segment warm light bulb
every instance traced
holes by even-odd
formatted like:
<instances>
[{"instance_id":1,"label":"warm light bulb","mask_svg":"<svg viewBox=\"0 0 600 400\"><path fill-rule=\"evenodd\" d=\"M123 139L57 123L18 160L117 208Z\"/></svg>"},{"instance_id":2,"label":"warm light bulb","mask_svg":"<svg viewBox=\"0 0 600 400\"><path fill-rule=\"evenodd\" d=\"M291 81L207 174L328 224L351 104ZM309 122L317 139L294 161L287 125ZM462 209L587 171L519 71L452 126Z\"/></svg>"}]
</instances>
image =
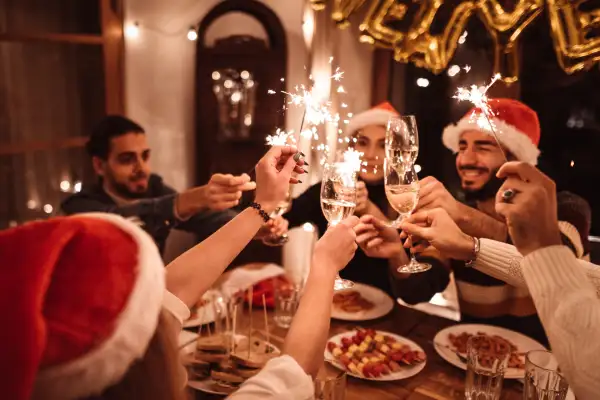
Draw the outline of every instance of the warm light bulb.
<instances>
[{"instance_id":1,"label":"warm light bulb","mask_svg":"<svg viewBox=\"0 0 600 400\"><path fill-rule=\"evenodd\" d=\"M575 163L574 164L574 160L571 160L570 165L572 167L574 167Z\"/></svg>"},{"instance_id":2,"label":"warm light bulb","mask_svg":"<svg viewBox=\"0 0 600 400\"><path fill-rule=\"evenodd\" d=\"M467 30L466 32L465 30L459 38L458 41L459 44L464 44L466 42L466 38L468 34Z\"/></svg>"},{"instance_id":3,"label":"warm light bulb","mask_svg":"<svg viewBox=\"0 0 600 400\"><path fill-rule=\"evenodd\" d=\"M418 78L416 82L419 87L428 87L429 85L429 80L425 78Z\"/></svg>"},{"instance_id":4,"label":"warm light bulb","mask_svg":"<svg viewBox=\"0 0 600 400\"><path fill-rule=\"evenodd\" d=\"M196 41L198 39L198 35L195 28L193 27L191 27L188 32L187 35L188 40L192 41Z\"/></svg>"},{"instance_id":5,"label":"warm light bulb","mask_svg":"<svg viewBox=\"0 0 600 400\"><path fill-rule=\"evenodd\" d=\"M69 181L65 180L64 180L60 182L60 187L61 191L66 192L70 189L71 185Z\"/></svg>"},{"instance_id":6,"label":"warm light bulb","mask_svg":"<svg viewBox=\"0 0 600 400\"><path fill-rule=\"evenodd\" d=\"M219 72L217 71L213 71L212 75L212 79L215 80L219 80L221 76Z\"/></svg>"},{"instance_id":7,"label":"warm light bulb","mask_svg":"<svg viewBox=\"0 0 600 400\"><path fill-rule=\"evenodd\" d=\"M81 191L82 187L82 182L78 181L73 186L73 188L74 192L79 193Z\"/></svg>"},{"instance_id":8,"label":"warm light bulb","mask_svg":"<svg viewBox=\"0 0 600 400\"><path fill-rule=\"evenodd\" d=\"M37 206L37 204L35 200L29 200L27 203L27 208L31 210L35 209Z\"/></svg>"},{"instance_id":9,"label":"warm light bulb","mask_svg":"<svg viewBox=\"0 0 600 400\"><path fill-rule=\"evenodd\" d=\"M48 204L45 204L43 207L43 211L47 214L51 214L53 210L53 209L52 205Z\"/></svg>"},{"instance_id":10,"label":"warm light bulb","mask_svg":"<svg viewBox=\"0 0 600 400\"><path fill-rule=\"evenodd\" d=\"M421 166L417 164L415 164L414 167L415 172L418 173L421 171Z\"/></svg>"},{"instance_id":11,"label":"warm light bulb","mask_svg":"<svg viewBox=\"0 0 600 400\"><path fill-rule=\"evenodd\" d=\"M461 68L457 65L452 65L448 70L447 72L450 77L452 77L456 75L460 72Z\"/></svg>"},{"instance_id":12,"label":"warm light bulb","mask_svg":"<svg viewBox=\"0 0 600 400\"><path fill-rule=\"evenodd\" d=\"M140 31L138 22L134 22L134 23L127 26L125 30L125 36L129 38L137 38L139 35Z\"/></svg>"},{"instance_id":13,"label":"warm light bulb","mask_svg":"<svg viewBox=\"0 0 600 400\"><path fill-rule=\"evenodd\" d=\"M248 79L250 76L249 72L245 70L241 72L240 75L242 79Z\"/></svg>"}]
</instances>

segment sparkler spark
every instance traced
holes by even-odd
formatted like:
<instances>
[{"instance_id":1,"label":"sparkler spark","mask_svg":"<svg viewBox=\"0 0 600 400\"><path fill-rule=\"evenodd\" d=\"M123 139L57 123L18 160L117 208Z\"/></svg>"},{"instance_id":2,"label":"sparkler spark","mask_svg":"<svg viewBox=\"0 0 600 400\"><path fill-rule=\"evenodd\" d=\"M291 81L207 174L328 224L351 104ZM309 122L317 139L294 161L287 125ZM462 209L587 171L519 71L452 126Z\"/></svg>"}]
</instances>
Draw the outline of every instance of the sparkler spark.
<instances>
[{"instance_id":1,"label":"sparkler spark","mask_svg":"<svg viewBox=\"0 0 600 400\"><path fill-rule=\"evenodd\" d=\"M362 157L365 154L349 147L343 154L343 160L341 163L344 168L348 168L349 171L358 172L363 164Z\"/></svg>"},{"instance_id":2,"label":"sparkler spark","mask_svg":"<svg viewBox=\"0 0 600 400\"><path fill-rule=\"evenodd\" d=\"M274 135L268 135L266 138L266 144L269 146L284 146L288 144L288 140L291 140L294 144L296 141L293 135L294 131L292 130L287 132L278 128L277 129Z\"/></svg>"},{"instance_id":3,"label":"sparkler spark","mask_svg":"<svg viewBox=\"0 0 600 400\"><path fill-rule=\"evenodd\" d=\"M501 78L501 74L495 74L491 81L488 85L482 86L472 85L469 90L463 87L458 87L456 94L452 97L460 101L469 101L476 107L482 111L477 116L476 124L483 129L491 132L499 146L505 161L508 161L506 155L498 138L496 131L496 127L493 121L494 114L489 104L489 99L486 92L491 88L493 84Z\"/></svg>"}]
</instances>

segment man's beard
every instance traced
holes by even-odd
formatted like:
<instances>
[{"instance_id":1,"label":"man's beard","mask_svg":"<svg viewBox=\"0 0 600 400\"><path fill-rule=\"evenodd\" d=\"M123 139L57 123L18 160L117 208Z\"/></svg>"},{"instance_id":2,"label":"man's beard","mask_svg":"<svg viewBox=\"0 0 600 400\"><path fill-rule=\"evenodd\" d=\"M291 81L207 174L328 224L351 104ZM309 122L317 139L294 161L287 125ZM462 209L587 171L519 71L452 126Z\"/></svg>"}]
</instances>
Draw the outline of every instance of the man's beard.
<instances>
[{"instance_id":1,"label":"man's beard","mask_svg":"<svg viewBox=\"0 0 600 400\"><path fill-rule=\"evenodd\" d=\"M483 201L488 200L495 197L498 191L504 182L504 179L497 178L496 174L499 169L491 170L490 179L479 189L475 190L463 189L465 193L465 200L468 202L479 201Z\"/></svg>"},{"instance_id":2,"label":"man's beard","mask_svg":"<svg viewBox=\"0 0 600 400\"><path fill-rule=\"evenodd\" d=\"M148 194L148 187L142 192L134 192L129 189L127 185L118 182L111 176L107 177L110 181L110 185L115 194L120 197L127 200L134 200L146 198ZM132 180L140 179L146 177L146 175L142 173L132 176Z\"/></svg>"}]
</instances>

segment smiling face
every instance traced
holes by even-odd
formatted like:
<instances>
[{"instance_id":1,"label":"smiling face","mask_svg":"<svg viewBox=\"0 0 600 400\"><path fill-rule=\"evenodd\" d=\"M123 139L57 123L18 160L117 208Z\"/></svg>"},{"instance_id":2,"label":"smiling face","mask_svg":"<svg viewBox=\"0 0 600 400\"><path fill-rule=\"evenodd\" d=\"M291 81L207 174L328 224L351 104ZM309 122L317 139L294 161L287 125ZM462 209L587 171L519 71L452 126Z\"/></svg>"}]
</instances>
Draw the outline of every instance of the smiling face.
<instances>
[{"instance_id":1,"label":"smiling face","mask_svg":"<svg viewBox=\"0 0 600 400\"><path fill-rule=\"evenodd\" d=\"M382 180L384 176L383 171L383 164L385 157L385 143L386 127L377 125L370 125L359 130L355 136L356 142L352 144L355 150L363 153L362 161L368 164L361 169L360 175L361 179L369 183L373 183Z\"/></svg>"},{"instance_id":2,"label":"smiling face","mask_svg":"<svg viewBox=\"0 0 600 400\"><path fill-rule=\"evenodd\" d=\"M468 192L474 192L482 189L486 183L491 180L495 173L505 161L500 148L493 136L483 132L475 130L468 130L461 133L459 144L459 149L456 159L456 166L461 182L463 189Z\"/></svg>"},{"instance_id":3,"label":"smiling face","mask_svg":"<svg viewBox=\"0 0 600 400\"><path fill-rule=\"evenodd\" d=\"M93 160L96 173L102 177L105 185L108 190L126 199L134 199L144 197L147 193L150 174L150 151L145 134L141 133L130 132L120 136L111 138L109 151L106 161L96 156Z\"/></svg>"}]
</instances>

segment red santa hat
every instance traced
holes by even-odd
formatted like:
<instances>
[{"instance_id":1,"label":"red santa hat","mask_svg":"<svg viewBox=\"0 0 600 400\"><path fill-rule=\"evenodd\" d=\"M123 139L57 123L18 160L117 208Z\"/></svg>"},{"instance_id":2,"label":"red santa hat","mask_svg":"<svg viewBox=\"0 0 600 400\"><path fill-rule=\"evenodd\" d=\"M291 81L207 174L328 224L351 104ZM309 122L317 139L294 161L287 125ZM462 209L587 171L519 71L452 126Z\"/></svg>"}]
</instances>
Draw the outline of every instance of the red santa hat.
<instances>
[{"instance_id":1,"label":"red santa hat","mask_svg":"<svg viewBox=\"0 0 600 400\"><path fill-rule=\"evenodd\" d=\"M0 245L2 260L0 275L0 314L5 322L0 332L0 351L4 368L0 380L3 398L14 400L34 398L55 399L73 399L98 395L122 379L133 362L144 355L157 326L164 290L164 269L160 255L152 239L134 224L114 215L104 214L82 214L82 216L57 218L41 222L34 222L12 229L0 232Z\"/></svg>"},{"instance_id":2,"label":"red santa hat","mask_svg":"<svg viewBox=\"0 0 600 400\"><path fill-rule=\"evenodd\" d=\"M490 119L501 144L519 160L536 166L540 152L538 148L540 137L540 125L536 112L524 104L516 100L503 98L489 99L489 105L493 115ZM451 124L444 129L442 139L445 146L454 152L458 152L460 136L463 132L469 130L476 130L491 134L490 126L480 108L474 107L456 124Z\"/></svg>"},{"instance_id":3,"label":"red santa hat","mask_svg":"<svg viewBox=\"0 0 600 400\"><path fill-rule=\"evenodd\" d=\"M374 125L379 125L386 126L390 117L395 117L400 115L389 102L383 102L370 109L353 116L346 128L346 135L351 136L359 130L367 126Z\"/></svg>"}]
</instances>

